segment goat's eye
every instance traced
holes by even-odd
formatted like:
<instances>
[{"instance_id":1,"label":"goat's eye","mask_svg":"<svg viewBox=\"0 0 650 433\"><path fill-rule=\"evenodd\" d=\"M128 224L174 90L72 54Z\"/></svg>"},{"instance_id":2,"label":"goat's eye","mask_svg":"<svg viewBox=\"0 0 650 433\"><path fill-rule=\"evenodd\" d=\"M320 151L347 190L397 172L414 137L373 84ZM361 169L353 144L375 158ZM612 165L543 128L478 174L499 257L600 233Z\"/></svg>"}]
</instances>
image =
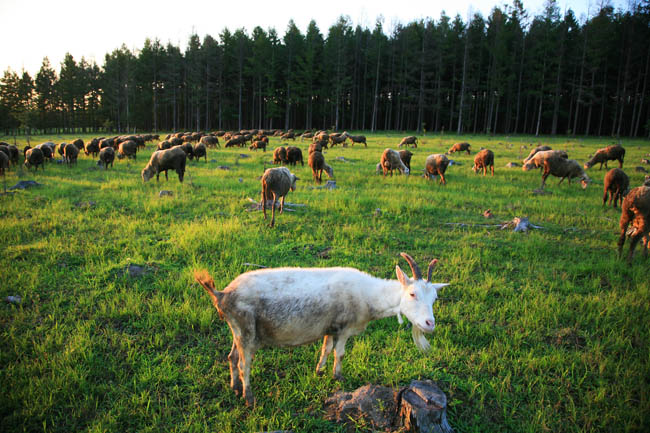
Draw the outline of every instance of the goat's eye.
<instances>
[{"instance_id":1,"label":"goat's eye","mask_svg":"<svg viewBox=\"0 0 650 433\"><path fill-rule=\"evenodd\" d=\"M412 298L416 298L416 294L413 292L411 292L410 295Z\"/></svg>"}]
</instances>

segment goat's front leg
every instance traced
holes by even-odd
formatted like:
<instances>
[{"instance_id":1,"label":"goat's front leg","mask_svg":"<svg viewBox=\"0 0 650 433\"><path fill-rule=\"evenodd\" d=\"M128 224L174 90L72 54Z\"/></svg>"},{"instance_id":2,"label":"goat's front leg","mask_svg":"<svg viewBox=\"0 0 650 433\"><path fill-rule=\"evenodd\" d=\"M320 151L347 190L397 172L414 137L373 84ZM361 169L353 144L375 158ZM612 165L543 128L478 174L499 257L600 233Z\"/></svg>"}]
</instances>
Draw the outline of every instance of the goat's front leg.
<instances>
[{"instance_id":1,"label":"goat's front leg","mask_svg":"<svg viewBox=\"0 0 650 433\"><path fill-rule=\"evenodd\" d=\"M328 357L331 352L333 348L334 342L334 337L327 334L324 338L321 352L321 356L316 368L316 374L320 376L324 372L322 371L325 366L327 362Z\"/></svg>"}]
</instances>

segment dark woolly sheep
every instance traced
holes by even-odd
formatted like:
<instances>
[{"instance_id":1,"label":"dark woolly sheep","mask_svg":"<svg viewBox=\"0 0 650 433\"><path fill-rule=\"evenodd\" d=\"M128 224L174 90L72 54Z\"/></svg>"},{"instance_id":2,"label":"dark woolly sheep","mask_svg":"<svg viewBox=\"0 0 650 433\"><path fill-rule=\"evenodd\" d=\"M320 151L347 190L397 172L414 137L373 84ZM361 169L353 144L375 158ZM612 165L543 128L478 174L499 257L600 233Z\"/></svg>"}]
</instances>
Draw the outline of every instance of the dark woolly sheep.
<instances>
[{"instance_id":1,"label":"dark woolly sheep","mask_svg":"<svg viewBox=\"0 0 650 433\"><path fill-rule=\"evenodd\" d=\"M40 149L42 152L45 160L49 160L50 162L53 158L54 156L54 149L50 144L48 141L47 143L43 143L36 146L35 147L36 149Z\"/></svg>"},{"instance_id":2,"label":"dark woolly sheep","mask_svg":"<svg viewBox=\"0 0 650 433\"><path fill-rule=\"evenodd\" d=\"M110 139L104 138L105 139L100 139L99 145L100 151L105 148L109 147L113 147L112 141Z\"/></svg>"},{"instance_id":3,"label":"dark woolly sheep","mask_svg":"<svg viewBox=\"0 0 650 433\"><path fill-rule=\"evenodd\" d=\"M283 164L288 162L287 157L287 150L286 148L281 146L275 149L274 148L273 157L273 164Z\"/></svg>"},{"instance_id":4,"label":"dark woolly sheep","mask_svg":"<svg viewBox=\"0 0 650 433\"><path fill-rule=\"evenodd\" d=\"M109 146L110 147L106 147L100 151L99 155L99 159L100 163L104 165L104 166L106 170L109 164L113 167L113 163L115 158L115 152L113 148Z\"/></svg>"},{"instance_id":5,"label":"dark woolly sheep","mask_svg":"<svg viewBox=\"0 0 650 433\"><path fill-rule=\"evenodd\" d=\"M173 137L168 140L172 147L177 146L179 146L183 144L183 139L178 137Z\"/></svg>"},{"instance_id":6,"label":"dark woolly sheep","mask_svg":"<svg viewBox=\"0 0 650 433\"><path fill-rule=\"evenodd\" d=\"M291 165L295 166L299 161L303 167L305 165L304 164L302 152L298 147L290 146L288 147L287 148L287 162Z\"/></svg>"},{"instance_id":7,"label":"dark woolly sheep","mask_svg":"<svg viewBox=\"0 0 650 433\"><path fill-rule=\"evenodd\" d=\"M143 169L141 174L144 182L148 182L155 174L157 182L159 179L159 173L164 171L166 180L168 180L168 170L174 170L178 173L179 180L182 184L186 165L186 153L179 147L177 146L170 149L157 151L152 154L147 166Z\"/></svg>"},{"instance_id":8,"label":"dark woolly sheep","mask_svg":"<svg viewBox=\"0 0 650 433\"><path fill-rule=\"evenodd\" d=\"M314 133L310 131L306 131L300 136L302 141L306 138L313 138L314 134Z\"/></svg>"},{"instance_id":9,"label":"dark woolly sheep","mask_svg":"<svg viewBox=\"0 0 650 433\"><path fill-rule=\"evenodd\" d=\"M236 145L241 147L246 141L246 140L245 136L241 135L236 135L226 141L225 146L226 148L233 147Z\"/></svg>"},{"instance_id":10,"label":"dark woolly sheep","mask_svg":"<svg viewBox=\"0 0 650 433\"><path fill-rule=\"evenodd\" d=\"M330 179L334 176L332 167L325 163L324 155L319 151L314 151L310 153L308 159L308 164L312 170L313 177L318 183L322 183L322 172L325 171Z\"/></svg>"},{"instance_id":11,"label":"dark woolly sheep","mask_svg":"<svg viewBox=\"0 0 650 433\"><path fill-rule=\"evenodd\" d=\"M204 143L202 142L198 142L200 143L195 144L193 149L193 153L194 157L198 160L202 157L204 157L206 164L207 162L207 149Z\"/></svg>"},{"instance_id":12,"label":"dark woolly sheep","mask_svg":"<svg viewBox=\"0 0 650 433\"><path fill-rule=\"evenodd\" d=\"M78 138L70 143L76 146L78 151L83 151L85 146L84 147L84 142L82 139Z\"/></svg>"},{"instance_id":13,"label":"dark woolly sheep","mask_svg":"<svg viewBox=\"0 0 650 433\"><path fill-rule=\"evenodd\" d=\"M75 145L71 143L64 147L64 159L66 162L68 166L75 164L76 166L79 152L79 150L76 145Z\"/></svg>"},{"instance_id":14,"label":"dark woolly sheep","mask_svg":"<svg viewBox=\"0 0 650 433\"><path fill-rule=\"evenodd\" d=\"M84 152L86 156L93 154L92 155L93 160L99 153L100 151L99 145L99 141L97 138L93 138L93 139L85 144Z\"/></svg>"},{"instance_id":15,"label":"dark woolly sheep","mask_svg":"<svg viewBox=\"0 0 650 433\"><path fill-rule=\"evenodd\" d=\"M619 168L623 167L624 158L625 154L625 150L622 146L618 145L613 145L605 148L600 149L596 151L595 155L588 161L584 164L584 168L587 169L591 168L594 164L600 163L600 170L604 164L607 170L607 161L614 160L619 160Z\"/></svg>"},{"instance_id":16,"label":"dark woolly sheep","mask_svg":"<svg viewBox=\"0 0 650 433\"><path fill-rule=\"evenodd\" d=\"M120 143L118 149L118 159L128 158L132 158L136 161L137 151L137 144L133 141L126 141Z\"/></svg>"},{"instance_id":17,"label":"dark woolly sheep","mask_svg":"<svg viewBox=\"0 0 650 433\"><path fill-rule=\"evenodd\" d=\"M314 135L312 141L315 142L320 142L324 141L328 143L330 137L328 133L324 131L317 131Z\"/></svg>"},{"instance_id":18,"label":"dark woolly sheep","mask_svg":"<svg viewBox=\"0 0 650 433\"><path fill-rule=\"evenodd\" d=\"M449 149L447 153L449 154L457 152L461 152L466 151L468 155L471 153L470 149L471 145L469 143L465 142L459 142L461 143L456 143Z\"/></svg>"},{"instance_id":19,"label":"dark woolly sheep","mask_svg":"<svg viewBox=\"0 0 650 433\"><path fill-rule=\"evenodd\" d=\"M19 155L19 151L16 145L9 145L10 156L10 160L12 164L17 165L18 163Z\"/></svg>"},{"instance_id":20,"label":"dark woolly sheep","mask_svg":"<svg viewBox=\"0 0 650 433\"><path fill-rule=\"evenodd\" d=\"M425 175L427 179L432 180L434 176L439 175L441 179L440 179L439 183L446 185L446 180L444 176L445 173L450 161L445 154L433 154L428 156L425 162Z\"/></svg>"},{"instance_id":21,"label":"dark woolly sheep","mask_svg":"<svg viewBox=\"0 0 650 433\"><path fill-rule=\"evenodd\" d=\"M560 150L548 150L546 151L540 151L534 154L527 162L522 165L522 170L527 171L531 170L535 168L543 168L545 160L552 157L560 157L568 160L568 155L566 151Z\"/></svg>"},{"instance_id":22,"label":"dark woolly sheep","mask_svg":"<svg viewBox=\"0 0 650 433\"><path fill-rule=\"evenodd\" d=\"M618 200L622 203L624 198L627 194L629 189L629 178L625 172L619 168L615 168L608 171L604 179L604 183L603 206L606 205L608 195L609 193L609 205L612 205L613 200L613 207L616 208Z\"/></svg>"},{"instance_id":23,"label":"dark woolly sheep","mask_svg":"<svg viewBox=\"0 0 650 433\"><path fill-rule=\"evenodd\" d=\"M295 142L295 133L293 132L288 132L286 133L281 135L281 139L285 140L290 139L294 140Z\"/></svg>"},{"instance_id":24,"label":"dark woolly sheep","mask_svg":"<svg viewBox=\"0 0 650 433\"><path fill-rule=\"evenodd\" d=\"M8 155L0 150L0 173L4 178L5 174L5 170L10 168L9 167L9 163L10 159Z\"/></svg>"},{"instance_id":25,"label":"dark woolly sheep","mask_svg":"<svg viewBox=\"0 0 650 433\"><path fill-rule=\"evenodd\" d=\"M552 150L553 149L549 146L545 145L541 145L531 150L529 154L523 161L524 164L528 163L533 157L533 156L539 152L544 151Z\"/></svg>"},{"instance_id":26,"label":"dark woolly sheep","mask_svg":"<svg viewBox=\"0 0 650 433\"><path fill-rule=\"evenodd\" d=\"M201 143L207 147L205 148L214 148L219 147L220 149L220 144L218 138L215 136L210 135L206 135L206 136L201 137L200 142Z\"/></svg>"},{"instance_id":27,"label":"dark woolly sheep","mask_svg":"<svg viewBox=\"0 0 650 433\"><path fill-rule=\"evenodd\" d=\"M43 153L41 149L31 148L27 146L24 153L25 155L25 159L24 164L27 169L34 167L36 172L38 165L41 165L44 172L44 157Z\"/></svg>"},{"instance_id":28,"label":"dark woolly sheep","mask_svg":"<svg viewBox=\"0 0 650 433\"><path fill-rule=\"evenodd\" d=\"M249 150L256 150L261 149L265 152L266 152L267 142L266 142L262 140L256 140L250 145Z\"/></svg>"},{"instance_id":29,"label":"dark woolly sheep","mask_svg":"<svg viewBox=\"0 0 650 433\"><path fill-rule=\"evenodd\" d=\"M634 252L635 247L639 240L645 238L645 246L643 250L644 258L647 258L648 248L650 248L650 187L646 186L640 186L632 189L624 199L621 207L622 211L619 223L621 231L617 245L619 258L621 257L623 248L626 238L628 226L632 224L633 230L630 234L630 245L627 260L631 262Z\"/></svg>"},{"instance_id":30,"label":"dark woolly sheep","mask_svg":"<svg viewBox=\"0 0 650 433\"><path fill-rule=\"evenodd\" d=\"M316 142L312 143L311 143L308 150L308 154L310 154L315 151L322 152L322 146L320 143Z\"/></svg>"},{"instance_id":31,"label":"dark woolly sheep","mask_svg":"<svg viewBox=\"0 0 650 433\"><path fill-rule=\"evenodd\" d=\"M494 154L491 150L487 149L483 149L477 153L474 159L474 165L471 169L477 174L482 168L484 177L486 174L489 166L491 170L491 175L494 176Z\"/></svg>"},{"instance_id":32,"label":"dark woolly sheep","mask_svg":"<svg viewBox=\"0 0 650 433\"><path fill-rule=\"evenodd\" d=\"M7 158L7 160L9 160L11 156L11 152L8 145L2 144L0 144L0 153L4 153Z\"/></svg>"},{"instance_id":33,"label":"dark woolly sheep","mask_svg":"<svg viewBox=\"0 0 650 433\"><path fill-rule=\"evenodd\" d=\"M364 144L365 147L367 147L366 138L364 135L356 136L351 135L346 131L344 131L342 135L344 135L351 140L353 147L354 143L360 143Z\"/></svg>"},{"instance_id":34,"label":"dark woolly sheep","mask_svg":"<svg viewBox=\"0 0 650 433\"><path fill-rule=\"evenodd\" d=\"M409 170L409 173L411 170L410 164L413 153L408 150L401 150L397 153L399 153L400 158L404 164Z\"/></svg>"},{"instance_id":35,"label":"dark woolly sheep","mask_svg":"<svg viewBox=\"0 0 650 433\"><path fill-rule=\"evenodd\" d=\"M281 199L280 208L280 213L282 213L286 195L290 190L295 192L297 177L285 167L268 168L264 173L261 180L262 190L261 196L264 219L266 219L266 204L267 200L273 199L272 210L272 218L269 227L273 227L275 220L275 208L278 197Z\"/></svg>"},{"instance_id":36,"label":"dark woolly sheep","mask_svg":"<svg viewBox=\"0 0 650 433\"><path fill-rule=\"evenodd\" d=\"M330 142L332 146L334 146L342 143L345 147L345 141L346 143L347 136L342 134L331 134L329 137Z\"/></svg>"},{"instance_id":37,"label":"dark woolly sheep","mask_svg":"<svg viewBox=\"0 0 650 433\"><path fill-rule=\"evenodd\" d=\"M320 145L322 149L328 149L329 143L329 139L324 139L320 140L315 140L313 143Z\"/></svg>"},{"instance_id":38,"label":"dark woolly sheep","mask_svg":"<svg viewBox=\"0 0 650 433\"><path fill-rule=\"evenodd\" d=\"M186 142L182 144L184 145L179 146L186 154L188 159L191 160L194 158L193 146L192 146L191 142Z\"/></svg>"},{"instance_id":39,"label":"dark woolly sheep","mask_svg":"<svg viewBox=\"0 0 650 433\"><path fill-rule=\"evenodd\" d=\"M157 150L164 150L169 149L173 146L172 145L170 141L164 140L166 141L159 142L157 145Z\"/></svg>"},{"instance_id":40,"label":"dark woolly sheep","mask_svg":"<svg viewBox=\"0 0 650 433\"><path fill-rule=\"evenodd\" d=\"M417 148L417 142L418 140L416 136L407 136L402 139L399 144L398 147L413 145L414 148Z\"/></svg>"},{"instance_id":41,"label":"dark woolly sheep","mask_svg":"<svg viewBox=\"0 0 650 433\"><path fill-rule=\"evenodd\" d=\"M223 137L226 133L226 131L220 130L215 132L214 131L214 135L217 137Z\"/></svg>"},{"instance_id":42,"label":"dark woolly sheep","mask_svg":"<svg viewBox=\"0 0 650 433\"><path fill-rule=\"evenodd\" d=\"M580 181L583 189L586 189L591 180L586 174L583 169L577 161L566 159L559 155L555 155L544 160L544 167L540 189L544 188L546 179L550 175L562 178L558 184L558 185L562 183L564 179L567 179L570 184L572 179L577 177Z\"/></svg>"},{"instance_id":43,"label":"dark woolly sheep","mask_svg":"<svg viewBox=\"0 0 650 433\"><path fill-rule=\"evenodd\" d=\"M405 175L409 175L410 171L402 161L400 156L398 152L394 150L388 148L384 150L380 159L380 163L383 171L383 175L386 176L389 172L392 177L393 170L397 170Z\"/></svg>"}]
</instances>

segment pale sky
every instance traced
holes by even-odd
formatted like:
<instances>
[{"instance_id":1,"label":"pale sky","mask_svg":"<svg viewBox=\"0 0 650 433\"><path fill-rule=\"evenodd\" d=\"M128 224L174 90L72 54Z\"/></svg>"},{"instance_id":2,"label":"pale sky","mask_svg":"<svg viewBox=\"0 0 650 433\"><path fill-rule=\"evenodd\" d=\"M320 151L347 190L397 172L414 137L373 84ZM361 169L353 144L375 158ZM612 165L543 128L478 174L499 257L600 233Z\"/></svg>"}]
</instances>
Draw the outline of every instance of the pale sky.
<instances>
[{"instance_id":1,"label":"pale sky","mask_svg":"<svg viewBox=\"0 0 650 433\"><path fill-rule=\"evenodd\" d=\"M466 22L471 3L472 12L480 11L486 18L494 6L513 3L501 0L441 0L437 1L389 0L360 1L354 0L298 1L250 0L246 1L164 0L111 0L103 2L92 0L0 0L0 16L2 20L2 40L0 44L0 75L9 67L18 73L24 68L34 78L44 57L48 57L53 68L58 72L65 53L69 51L78 62L82 56L90 61L95 60L101 67L105 54L125 44L130 50L141 48L146 38L157 38L164 44L170 42L184 49L191 33L196 32L202 39L207 33L216 38L225 26L232 31L243 26L249 35L256 25L266 29L274 27L281 38L284 34L290 18L304 33L310 20L314 18L324 36L340 15L348 15L354 26L358 24L373 29L377 16L384 16L384 30L390 30L396 22L406 23L412 20L430 17L438 20L443 9L450 18L458 13ZM561 10L571 7L581 23L591 6L592 12L601 0L557 0ZM530 17L541 13L544 0L522 0ZM627 7L627 0L611 0L615 7Z\"/></svg>"}]
</instances>

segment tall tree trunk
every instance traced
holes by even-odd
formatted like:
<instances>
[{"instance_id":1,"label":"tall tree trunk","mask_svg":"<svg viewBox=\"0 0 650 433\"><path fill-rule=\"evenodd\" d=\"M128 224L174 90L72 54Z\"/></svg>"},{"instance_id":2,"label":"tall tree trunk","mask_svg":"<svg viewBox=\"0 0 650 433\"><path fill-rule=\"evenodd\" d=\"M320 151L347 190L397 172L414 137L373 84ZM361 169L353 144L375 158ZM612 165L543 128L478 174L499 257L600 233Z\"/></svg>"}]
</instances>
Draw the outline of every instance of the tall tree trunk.
<instances>
[{"instance_id":1,"label":"tall tree trunk","mask_svg":"<svg viewBox=\"0 0 650 433\"><path fill-rule=\"evenodd\" d=\"M607 93L606 89L607 81L607 73L608 71L606 66L604 69L604 74L602 90L601 99L601 109L599 123L598 131L597 136L601 136L602 129L604 118L605 111L605 107L607 100Z\"/></svg>"},{"instance_id":2,"label":"tall tree trunk","mask_svg":"<svg viewBox=\"0 0 650 433\"><path fill-rule=\"evenodd\" d=\"M623 90L621 96L622 101L620 105L620 111L617 131L616 136L620 137L621 128L623 123L623 114L625 110L625 102L627 90L629 75L629 69L631 58L631 50L632 49L628 48L628 52L625 69L623 83Z\"/></svg>"},{"instance_id":3,"label":"tall tree trunk","mask_svg":"<svg viewBox=\"0 0 650 433\"><path fill-rule=\"evenodd\" d=\"M471 18L466 26L465 33L465 45L463 59L463 66L461 90L458 121L457 128L457 134L461 134L462 128L464 105L467 71L467 60L468 56L469 36L469 28L471 24Z\"/></svg>"},{"instance_id":4,"label":"tall tree trunk","mask_svg":"<svg viewBox=\"0 0 650 433\"><path fill-rule=\"evenodd\" d=\"M376 70L376 77L375 82L374 95L373 110L371 126L371 132L375 132L377 129L378 104L379 98L379 92L378 94L379 86L379 73L380 67L381 47L378 47L377 61Z\"/></svg>"},{"instance_id":5,"label":"tall tree trunk","mask_svg":"<svg viewBox=\"0 0 650 433\"><path fill-rule=\"evenodd\" d=\"M593 95L595 95L595 68L592 72L591 89L591 94L589 103L589 107L588 111L587 120L585 131L585 135L588 136L589 134L591 123L593 107Z\"/></svg>"},{"instance_id":6,"label":"tall tree trunk","mask_svg":"<svg viewBox=\"0 0 650 433\"><path fill-rule=\"evenodd\" d=\"M650 44L648 47L648 53L646 59L646 63L645 67L643 85L640 97L639 107L636 121L634 122L635 126L634 127L633 136L638 136L638 132L640 124L641 117L643 110L643 105L647 88L648 75L649 71L650 57Z\"/></svg>"},{"instance_id":7,"label":"tall tree trunk","mask_svg":"<svg viewBox=\"0 0 650 433\"><path fill-rule=\"evenodd\" d=\"M518 133L519 121L520 116L521 96L521 92L523 73L524 68L525 46L526 39L525 36L522 36L522 52L520 62L520 67L518 81L517 102L516 117L514 131L515 134Z\"/></svg>"},{"instance_id":8,"label":"tall tree trunk","mask_svg":"<svg viewBox=\"0 0 650 433\"><path fill-rule=\"evenodd\" d=\"M580 76L578 88L578 95L575 109L573 125L572 131L572 135L575 136L577 131L578 119L580 110L580 106L582 103L582 97L583 83L585 64L586 53L587 37L587 33L585 32L582 55L580 71Z\"/></svg>"}]
</instances>

